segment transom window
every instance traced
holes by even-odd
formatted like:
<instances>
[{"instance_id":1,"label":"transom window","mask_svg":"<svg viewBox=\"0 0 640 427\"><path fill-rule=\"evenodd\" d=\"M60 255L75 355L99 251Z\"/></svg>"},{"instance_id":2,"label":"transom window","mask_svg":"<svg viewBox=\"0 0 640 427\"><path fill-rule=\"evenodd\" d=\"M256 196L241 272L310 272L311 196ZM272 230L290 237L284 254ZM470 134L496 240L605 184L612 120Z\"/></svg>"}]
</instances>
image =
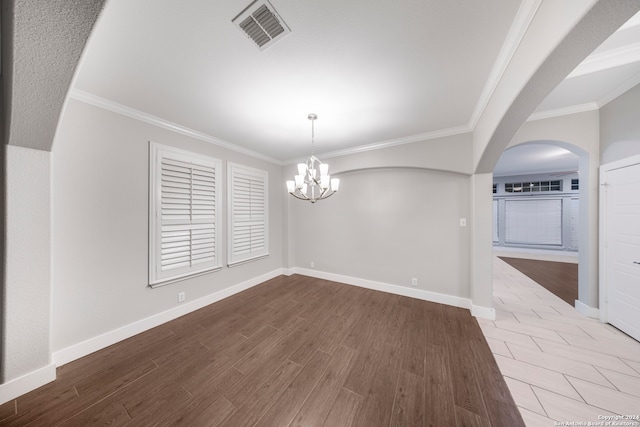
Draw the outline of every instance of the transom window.
<instances>
[{"instance_id":1,"label":"transom window","mask_svg":"<svg viewBox=\"0 0 640 427\"><path fill-rule=\"evenodd\" d=\"M520 192L524 193L537 192L560 191L562 190L562 184L560 180L555 180L551 181L524 182L516 183L505 183L505 192L510 193L516 193Z\"/></svg>"}]
</instances>

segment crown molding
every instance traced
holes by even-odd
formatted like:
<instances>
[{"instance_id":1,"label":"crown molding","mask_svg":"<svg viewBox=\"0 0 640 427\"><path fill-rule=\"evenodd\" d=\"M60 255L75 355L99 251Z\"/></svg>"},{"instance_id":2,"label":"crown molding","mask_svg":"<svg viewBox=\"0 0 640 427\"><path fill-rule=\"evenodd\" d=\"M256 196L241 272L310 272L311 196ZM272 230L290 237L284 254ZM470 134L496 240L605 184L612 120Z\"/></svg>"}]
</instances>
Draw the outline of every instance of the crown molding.
<instances>
[{"instance_id":1,"label":"crown molding","mask_svg":"<svg viewBox=\"0 0 640 427\"><path fill-rule=\"evenodd\" d=\"M527 120L527 122L551 118L579 113L584 112L596 110L600 108L599 104L595 102L588 102L590 103L581 104L557 109L538 112L531 115Z\"/></svg>"},{"instance_id":2,"label":"crown molding","mask_svg":"<svg viewBox=\"0 0 640 427\"><path fill-rule=\"evenodd\" d=\"M601 108L621 95L625 93L639 84L640 84L640 72L639 72L618 86L612 91L599 100L598 99L598 104L600 108Z\"/></svg>"},{"instance_id":3,"label":"crown molding","mask_svg":"<svg viewBox=\"0 0 640 427\"><path fill-rule=\"evenodd\" d=\"M162 128L178 133L240 153L278 165L284 165L281 161L266 155L241 147L237 145L212 136L183 126L144 112L115 102L76 88L73 88L70 93L70 97L76 100L110 111Z\"/></svg>"},{"instance_id":4,"label":"crown molding","mask_svg":"<svg viewBox=\"0 0 640 427\"><path fill-rule=\"evenodd\" d=\"M556 117L589 111L598 110L636 86L640 83L640 72L637 72L632 78L628 79L596 102L593 102L566 107L534 113L526 121L532 121Z\"/></svg>"},{"instance_id":5,"label":"crown molding","mask_svg":"<svg viewBox=\"0 0 640 427\"><path fill-rule=\"evenodd\" d=\"M624 24L620 27L618 31L619 31L631 28L640 25L640 12L638 13L637 13L630 19Z\"/></svg>"},{"instance_id":6,"label":"crown molding","mask_svg":"<svg viewBox=\"0 0 640 427\"><path fill-rule=\"evenodd\" d=\"M567 79L589 74L608 69L640 61L640 41L632 44L613 49L603 52L597 54L593 54L588 57L571 72L567 77Z\"/></svg>"},{"instance_id":7,"label":"crown molding","mask_svg":"<svg viewBox=\"0 0 640 427\"><path fill-rule=\"evenodd\" d=\"M469 124L469 128L475 128L480 118L497 87L530 25L543 0L524 0L518 10L489 76L470 119Z\"/></svg>"},{"instance_id":8,"label":"crown molding","mask_svg":"<svg viewBox=\"0 0 640 427\"><path fill-rule=\"evenodd\" d=\"M150 124L231 150L279 165L284 165L298 162L301 159L294 159L283 162L279 160L209 135L183 126L101 97L74 87L70 93L70 97L76 100ZM460 126L396 139L319 154L324 158L334 157L368 151L400 145L470 132L472 129L467 126Z\"/></svg>"},{"instance_id":9,"label":"crown molding","mask_svg":"<svg viewBox=\"0 0 640 427\"><path fill-rule=\"evenodd\" d=\"M430 140L450 136L458 135L472 132L472 129L466 125L416 135L364 145L328 152L316 154L320 158L330 158L365 152L402 145ZM302 158L296 158L287 160L282 164L288 165L306 161L307 157Z\"/></svg>"}]
</instances>

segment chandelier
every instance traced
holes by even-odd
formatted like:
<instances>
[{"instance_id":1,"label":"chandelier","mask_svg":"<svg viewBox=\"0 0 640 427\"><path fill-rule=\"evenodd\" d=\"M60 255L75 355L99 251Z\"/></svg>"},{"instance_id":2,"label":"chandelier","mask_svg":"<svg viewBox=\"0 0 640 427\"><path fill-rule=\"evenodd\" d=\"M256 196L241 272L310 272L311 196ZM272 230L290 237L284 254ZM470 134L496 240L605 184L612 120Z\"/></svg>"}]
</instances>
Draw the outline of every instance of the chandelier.
<instances>
[{"instance_id":1,"label":"chandelier","mask_svg":"<svg viewBox=\"0 0 640 427\"><path fill-rule=\"evenodd\" d=\"M311 157L304 163L297 164L298 172L293 179L286 182L289 194L299 199L309 201L313 203L319 200L326 199L339 190L339 179L330 177L328 173L328 164L321 162L314 154L314 122L317 118L317 114L309 114L307 119L311 120L312 136L311 140L312 144Z\"/></svg>"}]
</instances>

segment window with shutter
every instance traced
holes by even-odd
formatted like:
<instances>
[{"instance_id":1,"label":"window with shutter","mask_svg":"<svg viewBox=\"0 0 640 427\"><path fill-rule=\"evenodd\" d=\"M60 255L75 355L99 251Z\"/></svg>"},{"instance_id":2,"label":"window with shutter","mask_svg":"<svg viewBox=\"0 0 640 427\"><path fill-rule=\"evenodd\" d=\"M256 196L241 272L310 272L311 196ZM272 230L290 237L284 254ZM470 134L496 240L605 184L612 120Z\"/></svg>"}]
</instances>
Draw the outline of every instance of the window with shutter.
<instances>
[{"instance_id":1,"label":"window with shutter","mask_svg":"<svg viewBox=\"0 0 640 427\"><path fill-rule=\"evenodd\" d=\"M167 284L179 279L221 268L218 247L218 204L219 186L218 173L221 167L221 160L150 142L150 179L149 282L152 287Z\"/></svg>"},{"instance_id":2,"label":"window with shutter","mask_svg":"<svg viewBox=\"0 0 640 427\"><path fill-rule=\"evenodd\" d=\"M562 199L527 199L525 200L505 200L505 243L540 245L562 245Z\"/></svg>"},{"instance_id":3,"label":"window with shutter","mask_svg":"<svg viewBox=\"0 0 640 427\"><path fill-rule=\"evenodd\" d=\"M236 164L228 163L228 206L229 212L228 217L229 225L228 230L229 236L228 243L228 265L232 265L263 257L268 255L268 172Z\"/></svg>"}]
</instances>

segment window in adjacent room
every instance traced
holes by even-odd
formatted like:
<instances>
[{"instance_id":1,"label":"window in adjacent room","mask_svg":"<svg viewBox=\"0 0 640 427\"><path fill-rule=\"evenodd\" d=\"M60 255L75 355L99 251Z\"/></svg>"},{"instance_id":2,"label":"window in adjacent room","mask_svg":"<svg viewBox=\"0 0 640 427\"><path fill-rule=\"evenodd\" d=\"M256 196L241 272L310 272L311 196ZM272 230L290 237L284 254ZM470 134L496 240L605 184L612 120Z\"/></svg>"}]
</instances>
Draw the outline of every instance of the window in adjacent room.
<instances>
[{"instance_id":1,"label":"window in adjacent room","mask_svg":"<svg viewBox=\"0 0 640 427\"><path fill-rule=\"evenodd\" d=\"M535 245L551 245L558 246L562 245L562 199L555 199L526 198L519 200L505 200L505 243Z\"/></svg>"},{"instance_id":2,"label":"window in adjacent room","mask_svg":"<svg viewBox=\"0 0 640 427\"><path fill-rule=\"evenodd\" d=\"M571 182L571 190L579 190L579 179L572 179Z\"/></svg>"},{"instance_id":3,"label":"window in adjacent room","mask_svg":"<svg viewBox=\"0 0 640 427\"><path fill-rule=\"evenodd\" d=\"M228 265L232 265L263 257L268 255L268 172L232 163L228 163L228 231L229 235L228 242Z\"/></svg>"},{"instance_id":4,"label":"window in adjacent room","mask_svg":"<svg viewBox=\"0 0 640 427\"><path fill-rule=\"evenodd\" d=\"M562 191L562 186L560 180L555 180L551 181L526 182L518 183L505 183L505 192L509 193L522 192L539 192L558 191Z\"/></svg>"},{"instance_id":5,"label":"window in adjacent room","mask_svg":"<svg viewBox=\"0 0 640 427\"><path fill-rule=\"evenodd\" d=\"M153 287L162 285L184 278L220 268L219 245L219 172L221 168L221 161L211 157L151 142L150 146L149 271L149 284Z\"/></svg>"}]
</instances>

